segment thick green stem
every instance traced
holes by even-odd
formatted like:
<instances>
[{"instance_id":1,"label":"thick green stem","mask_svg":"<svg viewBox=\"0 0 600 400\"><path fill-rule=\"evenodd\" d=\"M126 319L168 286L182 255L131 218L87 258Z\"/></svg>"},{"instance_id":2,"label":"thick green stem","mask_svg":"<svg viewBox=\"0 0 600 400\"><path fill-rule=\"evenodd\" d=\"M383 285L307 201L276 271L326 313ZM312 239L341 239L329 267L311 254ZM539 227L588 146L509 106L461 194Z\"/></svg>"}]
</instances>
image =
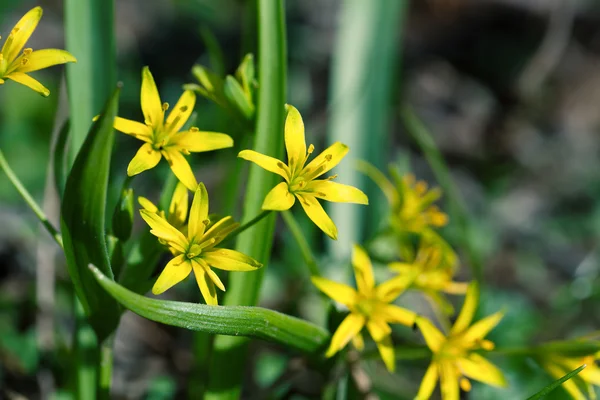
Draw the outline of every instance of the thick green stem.
<instances>
[{"instance_id":1,"label":"thick green stem","mask_svg":"<svg viewBox=\"0 0 600 400\"><path fill-rule=\"evenodd\" d=\"M258 20L259 50L258 54L259 86L254 150L263 154L280 158L283 152L283 134L286 79L286 43L283 0L258 0ZM248 339L240 337L224 336L216 336L211 360L208 390L205 399L237 399L240 394L240 387L245 367ZM268 266L274 231L275 215L272 214L238 236L237 250L249 255ZM224 305L256 305L265 267L253 273L231 273L229 285L224 301ZM248 182L244 205L245 220L259 213L266 194L278 183L279 177L254 165L250 165Z\"/></svg>"},{"instance_id":2,"label":"thick green stem","mask_svg":"<svg viewBox=\"0 0 600 400\"><path fill-rule=\"evenodd\" d=\"M13 185L38 218L44 227L50 234L52 237L61 248L63 247L62 237L58 230L51 224L46 215L15 174L6 160L1 150L0 151L0 167L5 173Z\"/></svg>"},{"instance_id":3,"label":"thick green stem","mask_svg":"<svg viewBox=\"0 0 600 400\"><path fill-rule=\"evenodd\" d=\"M98 385L98 398L101 400L110 400L110 391L112 379L113 353L113 337L111 334L102 344L100 350L99 370Z\"/></svg>"},{"instance_id":4,"label":"thick green stem","mask_svg":"<svg viewBox=\"0 0 600 400\"><path fill-rule=\"evenodd\" d=\"M75 333L73 337L74 363L74 370L76 379L75 386L75 398L80 399L95 399L98 382L98 369L100 357L98 340L94 330L88 322L81 304L78 298L74 295L76 321L75 326Z\"/></svg>"},{"instance_id":5,"label":"thick green stem","mask_svg":"<svg viewBox=\"0 0 600 400\"><path fill-rule=\"evenodd\" d=\"M303 257L309 269L311 276L321 276L317 263L308 243L299 225L290 210L288 210L281 213L284 220L289 229L297 243L299 247Z\"/></svg>"}]
</instances>

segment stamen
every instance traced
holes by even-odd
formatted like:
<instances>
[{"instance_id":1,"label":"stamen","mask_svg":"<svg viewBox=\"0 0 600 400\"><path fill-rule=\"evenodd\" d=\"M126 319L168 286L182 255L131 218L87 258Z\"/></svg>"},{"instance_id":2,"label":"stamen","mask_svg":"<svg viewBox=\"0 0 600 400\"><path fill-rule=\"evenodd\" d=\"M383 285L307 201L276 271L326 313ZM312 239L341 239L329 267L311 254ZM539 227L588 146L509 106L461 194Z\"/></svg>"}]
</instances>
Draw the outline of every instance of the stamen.
<instances>
[{"instance_id":1,"label":"stamen","mask_svg":"<svg viewBox=\"0 0 600 400\"><path fill-rule=\"evenodd\" d=\"M330 181L336 179L338 176L338 174L335 174L325 179L325 181Z\"/></svg>"},{"instance_id":2,"label":"stamen","mask_svg":"<svg viewBox=\"0 0 600 400\"><path fill-rule=\"evenodd\" d=\"M307 155L311 155L313 153L314 149L314 145L312 144L310 144L307 151Z\"/></svg>"},{"instance_id":3,"label":"stamen","mask_svg":"<svg viewBox=\"0 0 600 400\"><path fill-rule=\"evenodd\" d=\"M482 349L489 351L493 350L495 348L495 344L493 342L484 339L479 341L479 344Z\"/></svg>"},{"instance_id":4,"label":"stamen","mask_svg":"<svg viewBox=\"0 0 600 400\"><path fill-rule=\"evenodd\" d=\"M188 110L188 106L187 105L185 106L180 107L180 111L182 112L186 112Z\"/></svg>"},{"instance_id":5,"label":"stamen","mask_svg":"<svg viewBox=\"0 0 600 400\"><path fill-rule=\"evenodd\" d=\"M26 58L22 58L21 63L24 67L29 61L30 60Z\"/></svg>"},{"instance_id":6,"label":"stamen","mask_svg":"<svg viewBox=\"0 0 600 400\"><path fill-rule=\"evenodd\" d=\"M277 167L281 169L284 169L285 164L283 162L279 161L277 164Z\"/></svg>"},{"instance_id":7,"label":"stamen","mask_svg":"<svg viewBox=\"0 0 600 400\"><path fill-rule=\"evenodd\" d=\"M208 226L210 224L210 220L208 219L206 219L201 222L206 226Z\"/></svg>"},{"instance_id":8,"label":"stamen","mask_svg":"<svg viewBox=\"0 0 600 400\"><path fill-rule=\"evenodd\" d=\"M162 104L162 108L163 112L168 110L169 108L169 103L165 102Z\"/></svg>"},{"instance_id":9,"label":"stamen","mask_svg":"<svg viewBox=\"0 0 600 400\"><path fill-rule=\"evenodd\" d=\"M23 51L23 55L28 56L26 55L30 55L33 51L33 49L31 48L25 48Z\"/></svg>"},{"instance_id":10,"label":"stamen","mask_svg":"<svg viewBox=\"0 0 600 400\"><path fill-rule=\"evenodd\" d=\"M326 156L325 154L325 160L328 162L332 160L332 156L331 154L327 154Z\"/></svg>"},{"instance_id":11,"label":"stamen","mask_svg":"<svg viewBox=\"0 0 600 400\"><path fill-rule=\"evenodd\" d=\"M196 127L190 127L189 131L192 132L197 132L200 130Z\"/></svg>"},{"instance_id":12,"label":"stamen","mask_svg":"<svg viewBox=\"0 0 600 400\"><path fill-rule=\"evenodd\" d=\"M181 151L184 155L189 155L191 154L189 150L184 148L182 148Z\"/></svg>"},{"instance_id":13,"label":"stamen","mask_svg":"<svg viewBox=\"0 0 600 400\"><path fill-rule=\"evenodd\" d=\"M471 390L471 384L469 380L463 377L460 380L460 386L463 391L468 392Z\"/></svg>"},{"instance_id":14,"label":"stamen","mask_svg":"<svg viewBox=\"0 0 600 400\"><path fill-rule=\"evenodd\" d=\"M317 195L321 197L326 197L326 194L322 192L316 192Z\"/></svg>"}]
</instances>

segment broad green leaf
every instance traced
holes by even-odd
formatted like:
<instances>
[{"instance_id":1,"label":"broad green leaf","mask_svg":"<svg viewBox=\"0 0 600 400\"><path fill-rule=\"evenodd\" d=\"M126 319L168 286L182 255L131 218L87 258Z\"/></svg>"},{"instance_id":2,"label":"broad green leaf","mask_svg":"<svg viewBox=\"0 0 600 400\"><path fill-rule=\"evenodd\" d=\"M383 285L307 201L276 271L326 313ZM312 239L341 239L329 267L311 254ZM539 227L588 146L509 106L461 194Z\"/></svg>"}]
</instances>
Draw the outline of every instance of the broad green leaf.
<instances>
[{"instance_id":1,"label":"broad green leaf","mask_svg":"<svg viewBox=\"0 0 600 400\"><path fill-rule=\"evenodd\" d=\"M253 118L255 109L253 104L252 104L237 80L231 76L229 74L226 78L224 88L224 94L230 104L247 120L251 121Z\"/></svg>"},{"instance_id":2,"label":"broad green leaf","mask_svg":"<svg viewBox=\"0 0 600 400\"><path fill-rule=\"evenodd\" d=\"M145 318L168 325L215 334L250 337L278 343L282 345L292 347L304 352L313 353L322 350L329 340L329 333L324 329L303 320L264 308L244 306L219 306L153 299L139 295L125 288L106 276L96 267L90 265L89 267L100 285L126 308Z\"/></svg>"},{"instance_id":3,"label":"broad green leaf","mask_svg":"<svg viewBox=\"0 0 600 400\"><path fill-rule=\"evenodd\" d=\"M120 313L118 304L99 286L87 267L88 263L94 263L108 277L113 278L105 236L105 216L107 190L111 156L114 138L113 123L117 110L119 89L116 89L99 118L93 125L77 156L66 183L61 215L61 224L68 270L78 297L100 342L116 328Z\"/></svg>"},{"instance_id":4,"label":"broad green leaf","mask_svg":"<svg viewBox=\"0 0 600 400\"><path fill-rule=\"evenodd\" d=\"M64 191L66 177L67 155L67 142L69 137L70 127L70 123L68 118L63 124L58 134L53 150L53 169L56 188L61 199Z\"/></svg>"},{"instance_id":5,"label":"broad green leaf","mask_svg":"<svg viewBox=\"0 0 600 400\"><path fill-rule=\"evenodd\" d=\"M583 370L586 366L585 364L572 371L545 387L543 389L532 396L527 398L527 400L535 400L542 399L551 392L557 388L565 382L573 377Z\"/></svg>"},{"instance_id":6,"label":"broad green leaf","mask_svg":"<svg viewBox=\"0 0 600 400\"><path fill-rule=\"evenodd\" d=\"M119 238L121 241L126 242L131 235L133 225L134 213L134 199L133 190L130 188L122 191L112 216L112 231L115 237Z\"/></svg>"}]
</instances>

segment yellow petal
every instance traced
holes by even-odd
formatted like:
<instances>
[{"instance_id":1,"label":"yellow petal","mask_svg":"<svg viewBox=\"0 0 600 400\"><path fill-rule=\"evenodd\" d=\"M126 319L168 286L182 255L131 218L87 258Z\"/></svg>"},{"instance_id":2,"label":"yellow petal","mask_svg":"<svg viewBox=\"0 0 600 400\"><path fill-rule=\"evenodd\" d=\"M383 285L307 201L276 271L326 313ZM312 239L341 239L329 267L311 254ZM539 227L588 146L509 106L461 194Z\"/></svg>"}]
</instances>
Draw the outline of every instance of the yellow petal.
<instances>
[{"instance_id":1,"label":"yellow petal","mask_svg":"<svg viewBox=\"0 0 600 400\"><path fill-rule=\"evenodd\" d=\"M205 186L202 182L197 185L194 196L190 212L188 224L188 239L190 242L199 240L204 233L208 219L209 201L208 194Z\"/></svg>"},{"instance_id":2,"label":"yellow petal","mask_svg":"<svg viewBox=\"0 0 600 400\"><path fill-rule=\"evenodd\" d=\"M114 129L131 136L144 141L148 143L152 143L152 129L148 126L139 122L119 117L115 117L114 124Z\"/></svg>"},{"instance_id":3,"label":"yellow petal","mask_svg":"<svg viewBox=\"0 0 600 400\"><path fill-rule=\"evenodd\" d=\"M76 58L66 51L57 49L44 49L31 52L30 54L21 58L15 70L19 72L28 73L56 65L63 64L69 62L77 62Z\"/></svg>"},{"instance_id":4,"label":"yellow petal","mask_svg":"<svg viewBox=\"0 0 600 400\"><path fill-rule=\"evenodd\" d=\"M192 265L194 272L195 277L200 290L203 297L207 305L218 305L217 295L214 283L210 278L205 268L195 260L192 259Z\"/></svg>"},{"instance_id":5,"label":"yellow petal","mask_svg":"<svg viewBox=\"0 0 600 400\"><path fill-rule=\"evenodd\" d=\"M399 276L391 279L379 285L375 288L375 292L379 300L385 303L389 303L396 299L399 295L405 291L414 280L412 276Z\"/></svg>"},{"instance_id":6,"label":"yellow petal","mask_svg":"<svg viewBox=\"0 0 600 400\"><path fill-rule=\"evenodd\" d=\"M287 115L286 115L284 132L285 136L285 142L288 159L288 165L292 171L298 170L303 167L304 160L305 160L307 151L304 130L304 126L301 115L296 108L290 105L286 105Z\"/></svg>"},{"instance_id":7,"label":"yellow petal","mask_svg":"<svg viewBox=\"0 0 600 400\"><path fill-rule=\"evenodd\" d=\"M376 342L383 340L387 336L391 335L391 329L389 325L383 320L379 318L371 318L366 324L368 330L372 338Z\"/></svg>"},{"instance_id":8,"label":"yellow petal","mask_svg":"<svg viewBox=\"0 0 600 400\"><path fill-rule=\"evenodd\" d=\"M145 210L139 210L142 217L151 228L151 233L160 239L162 239L177 250L183 253L187 251L188 242L185 236L178 230L171 225L163 218L156 213Z\"/></svg>"},{"instance_id":9,"label":"yellow petal","mask_svg":"<svg viewBox=\"0 0 600 400\"><path fill-rule=\"evenodd\" d=\"M233 231L238 228L240 224L234 221L231 216L227 216L214 223L204 234L202 241L214 239L212 246L213 247L222 241Z\"/></svg>"},{"instance_id":10,"label":"yellow petal","mask_svg":"<svg viewBox=\"0 0 600 400\"><path fill-rule=\"evenodd\" d=\"M475 313L478 304L479 298L479 288L477 283L474 281L469 284L465 298L463 306L457 319L454 325L451 330L451 334L456 334L464 331L470 325Z\"/></svg>"},{"instance_id":11,"label":"yellow petal","mask_svg":"<svg viewBox=\"0 0 600 400\"><path fill-rule=\"evenodd\" d=\"M359 293L370 294L374 287L375 283L371 261L367 253L361 246L354 244L353 246L352 259L352 263Z\"/></svg>"},{"instance_id":12,"label":"yellow petal","mask_svg":"<svg viewBox=\"0 0 600 400\"><path fill-rule=\"evenodd\" d=\"M166 120L165 130L171 134L178 132L188 120L195 106L196 96L194 92L190 90L186 90L181 96L175 106L169 114Z\"/></svg>"},{"instance_id":13,"label":"yellow petal","mask_svg":"<svg viewBox=\"0 0 600 400\"><path fill-rule=\"evenodd\" d=\"M270 172L275 173L285 178L289 183L289 170L287 166L281 161L275 158L256 152L252 150L243 150L237 156L241 158L252 162L256 164L262 168Z\"/></svg>"},{"instance_id":14,"label":"yellow petal","mask_svg":"<svg viewBox=\"0 0 600 400\"><path fill-rule=\"evenodd\" d=\"M436 385L439 376L437 363L432 362L429 366L423 378L417 395L415 400L428 400L432 395Z\"/></svg>"},{"instance_id":15,"label":"yellow petal","mask_svg":"<svg viewBox=\"0 0 600 400\"><path fill-rule=\"evenodd\" d=\"M459 377L455 368L451 363L447 362L443 362L440 364L441 386L441 391L443 400L459 400L460 396L459 383Z\"/></svg>"},{"instance_id":16,"label":"yellow petal","mask_svg":"<svg viewBox=\"0 0 600 400\"><path fill-rule=\"evenodd\" d=\"M234 142L230 136L226 134L214 132L194 130L184 131L176 134L170 139L170 143L179 148L184 149L190 152L203 152L210 151L232 147Z\"/></svg>"},{"instance_id":17,"label":"yellow petal","mask_svg":"<svg viewBox=\"0 0 600 400\"><path fill-rule=\"evenodd\" d=\"M492 386L503 387L507 386L506 380L503 374L496 366L480 355L472 352L467 358L461 358L456 362L461 373L470 378Z\"/></svg>"},{"instance_id":18,"label":"yellow petal","mask_svg":"<svg viewBox=\"0 0 600 400\"><path fill-rule=\"evenodd\" d=\"M200 257L209 265L218 269L230 271L252 271L262 267L262 264L250 257L237 251L223 248L213 248L202 252Z\"/></svg>"},{"instance_id":19,"label":"yellow petal","mask_svg":"<svg viewBox=\"0 0 600 400\"><path fill-rule=\"evenodd\" d=\"M2 48L2 55L7 62L10 62L15 59L30 37L37 26L43 12L41 7L38 6L27 12L16 24L7 38Z\"/></svg>"},{"instance_id":20,"label":"yellow petal","mask_svg":"<svg viewBox=\"0 0 600 400\"><path fill-rule=\"evenodd\" d=\"M182 154L178 151L171 148L163 149L162 155L163 154L169 163L171 169L178 179L191 191L195 191L198 185L198 184L191 168L188 162Z\"/></svg>"},{"instance_id":21,"label":"yellow petal","mask_svg":"<svg viewBox=\"0 0 600 400\"><path fill-rule=\"evenodd\" d=\"M465 331L460 339L466 343L474 342L483 339L500 321L504 317L504 312L498 312L487 317L482 319L473 325Z\"/></svg>"},{"instance_id":22,"label":"yellow petal","mask_svg":"<svg viewBox=\"0 0 600 400\"><path fill-rule=\"evenodd\" d=\"M430 348L433 353L437 353L441 347L443 343L445 343L447 339L429 320L423 317L418 317L415 321L420 330L423 335L428 347Z\"/></svg>"},{"instance_id":23,"label":"yellow petal","mask_svg":"<svg viewBox=\"0 0 600 400\"><path fill-rule=\"evenodd\" d=\"M161 152L155 151L149 143L144 143L140 148L134 157L129 164L127 170L128 176L133 176L152 168L156 166L159 162L161 158Z\"/></svg>"},{"instance_id":24,"label":"yellow petal","mask_svg":"<svg viewBox=\"0 0 600 400\"><path fill-rule=\"evenodd\" d=\"M361 334L362 333L357 333L352 339L352 344L355 348L356 350L361 351L364 349L364 340Z\"/></svg>"},{"instance_id":25,"label":"yellow petal","mask_svg":"<svg viewBox=\"0 0 600 400\"><path fill-rule=\"evenodd\" d=\"M158 129L162 127L164 117L164 113L159 93L153 77L148 67L147 66L142 69L141 103L142 111L146 120L153 128Z\"/></svg>"},{"instance_id":26,"label":"yellow petal","mask_svg":"<svg viewBox=\"0 0 600 400\"><path fill-rule=\"evenodd\" d=\"M138 198L138 202L142 208L152 213L157 213L160 211L159 210L151 201L144 197L140 196Z\"/></svg>"},{"instance_id":27,"label":"yellow petal","mask_svg":"<svg viewBox=\"0 0 600 400\"><path fill-rule=\"evenodd\" d=\"M24 73L18 72L13 72L4 78L10 79L16 82L24 85L39 93L45 97L49 96L50 91L37 80Z\"/></svg>"},{"instance_id":28,"label":"yellow petal","mask_svg":"<svg viewBox=\"0 0 600 400\"><path fill-rule=\"evenodd\" d=\"M204 269L207 275L211 280L220 290L225 291L225 287L224 285L218 276L203 259L199 258L196 258L195 261L197 261Z\"/></svg>"},{"instance_id":29,"label":"yellow petal","mask_svg":"<svg viewBox=\"0 0 600 400\"><path fill-rule=\"evenodd\" d=\"M337 240L337 228L315 197L305 194L299 194L297 195L304 210L309 218L327 235L334 240Z\"/></svg>"},{"instance_id":30,"label":"yellow petal","mask_svg":"<svg viewBox=\"0 0 600 400\"><path fill-rule=\"evenodd\" d=\"M355 290L350 287L346 285L329 280L324 278L312 276L311 279L314 285L321 291L327 295L327 296L336 301L347 306L349 308L353 307L356 303L358 294Z\"/></svg>"},{"instance_id":31,"label":"yellow petal","mask_svg":"<svg viewBox=\"0 0 600 400\"><path fill-rule=\"evenodd\" d=\"M188 191L185 185L180 182L178 182L173 194L169 207L169 214L168 219L170 223L175 224L180 226L184 224L186 220L188 211L188 204L189 202Z\"/></svg>"},{"instance_id":32,"label":"yellow petal","mask_svg":"<svg viewBox=\"0 0 600 400\"><path fill-rule=\"evenodd\" d=\"M342 184L336 182L324 180L313 180L315 181L310 181L306 188L306 190L311 192L311 194L318 198L333 202L354 203L359 204L368 205L368 198L363 192L353 186Z\"/></svg>"},{"instance_id":33,"label":"yellow petal","mask_svg":"<svg viewBox=\"0 0 600 400\"><path fill-rule=\"evenodd\" d=\"M366 319L363 315L351 313L344 319L332 337L330 345L326 353L326 357L330 357L340 350L345 347L347 343L361 331L365 324Z\"/></svg>"},{"instance_id":34,"label":"yellow petal","mask_svg":"<svg viewBox=\"0 0 600 400\"><path fill-rule=\"evenodd\" d=\"M306 180L311 180L327 172L336 166L343 158L349 150L347 146L337 141L312 160L302 171L302 175L308 176Z\"/></svg>"},{"instance_id":35,"label":"yellow petal","mask_svg":"<svg viewBox=\"0 0 600 400\"><path fill-rule=\"evenodd\" d=\"M411 311L395 305L389 304L377 309L377 316L384 319L389 323L401 324L407 326L412 327L415 323L416 317L417 319L417 314Z\"/></svg>"},{"instance_id":36,"label":"yellow petal","mask_svg":"<svg viewBox=\"0 0 600 400\"><path fill-rule=\"evenodd\" d=\"M172 259L168 264L167 264L152 288L152 294L158 295L164 292L187 277L190 273L192 269L190 262L185 260L185 255L180 255Z\"/></svg>"},{"instance_id":37,"label":"yellow petal","mask_svg":"<svg viewBox=\"0 0 600 400\"><path fill-rule=\"evenodd\" d=\"M451 281L446 284L446 285L443 290L445 293L452 294L464 294L466 293L468 288L468 284L465 282L457 282Z\"/></svg>"},{"instance_id":38,"label":"yellow petal","mask_svg":"<svg viewBox=\"0 0 600 400\"><path fill-rule=\"evenodd\" d=\"M290 209L293 205L295 201L295 196L289 192L288 186L288 182L281 182L272 189L267 195L262 205L262 209L267 210L273 210L282 211Z\"/></svg>"},{"instance_id":39,"label":"yellow petal","mask_svg":"<svg viewBox=\"0 0 600 400\"><path fill-rule=\"evenodd\" d=\"M377 347L386 367L389 372L394 372L396 364L395 359L395 354L393 344L391 339L391 335L387 335L380 340L376 342Z\"/></svg>"}]
</instances>

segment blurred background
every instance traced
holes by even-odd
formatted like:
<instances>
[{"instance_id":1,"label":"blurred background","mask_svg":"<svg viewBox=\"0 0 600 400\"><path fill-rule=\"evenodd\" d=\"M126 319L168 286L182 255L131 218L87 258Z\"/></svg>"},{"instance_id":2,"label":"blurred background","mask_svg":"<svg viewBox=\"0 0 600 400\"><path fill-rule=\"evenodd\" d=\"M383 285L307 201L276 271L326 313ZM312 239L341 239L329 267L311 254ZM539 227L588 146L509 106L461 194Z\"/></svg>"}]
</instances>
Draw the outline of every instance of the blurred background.
<instances>
[{"instance_id":1,"label":"blurred background","mask_svg":"<svg viewBox=\"0 0 600 400\"><path fill-rule=\"evenodd\" d=\"M406 132L400 114L401 105L409 104L427 127L444 156L473 220L468 241L483 259L486 288L480 314L507 309L505 320L489 337L499 345L515 346L580 336L600 327L600 284L597 246L600 228L600 3L592 0L423 0L391 5L389 20L379 26L355 25L356 30L347 30L349 23L369 14L379 1L287 0L288 63L288 101L303 113L308 141L320 149L329 140L345 140L342 119L357 120L363 136L348 139L356 158L364 156L384 169L389 161L410 168L421 179L437 184L421 152ZM0 173L0 317L0 398L40 398L68 384L67 368L72 294L62 257L6 178ZM246 52L257 53L254 10L251 1L221 0L120 0L116 2L118 79L124 83L118 115L142 121L139 97L142 66L149 65L164 101L175 104L184 83L194 82L190 68L197 62L221 74L233 72ZM33 74L53 92L48 99L8 80L0 89L0 146L22 182L57 220L56 192L46 183L52 140L68 113L62 66ZM193 397L193 374L205 372L194 361L194 333L155 324L127 312L117 333L114 397L160 399ZM245 398L318 398L325 378L285 349L254 342L246 381ZM299 251L284 226L280 225L262 294L262 305L313 320L321 319L319 299L309 284ZM62 1L13 0L0 2L0 33L4 38L26 10L41 4L45 14L27 46L64 48ZM213 212L227 205L240 217L226 183L237 148L192 157L197 178L208 185ZM512 386L506 391L475 385L468 399L524 398L551 381L534 363L498 358ZM413 398L427 363L401 361L397 375L384 374L380 363L364 362L374 390L381 398ZM351 227L340 219L348 209L334 210L332 216L341 231L340 243L331 245L306 223L307 231L330 276L342 275L335 270L347 261ZM200 129L226 132L247 146L248 136L215 104L198 96L196 121ZM134 139L118 133L113 161L115 194L123 180L126 166L140 144ZM352 171L375 205L355 223L374 233L386 214L384 197ZM156 200L169 168L163 161L154 171L142 175L134 182L135 193ZM194 281L166 293L167 298L199 302ZM368 80L346 96L340 95L357 70L362 59ZM452 220L445 236L457 246ZM473 276L465 265L458 276L464 281ZM370 148L371 153L362 153L361 143Z\"/></svg>"}]
</instances>

